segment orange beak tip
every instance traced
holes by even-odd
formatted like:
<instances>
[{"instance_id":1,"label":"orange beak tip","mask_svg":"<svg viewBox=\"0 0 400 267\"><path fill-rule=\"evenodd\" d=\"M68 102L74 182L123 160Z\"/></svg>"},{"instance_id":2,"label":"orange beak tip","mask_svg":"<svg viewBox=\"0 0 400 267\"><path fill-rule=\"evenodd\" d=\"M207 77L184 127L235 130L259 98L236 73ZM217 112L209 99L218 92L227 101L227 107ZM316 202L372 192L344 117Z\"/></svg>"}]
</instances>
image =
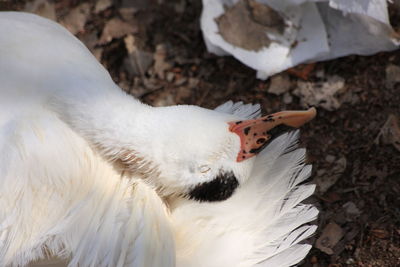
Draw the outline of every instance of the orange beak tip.
<instances>
[{"instance_id":1,"label":"orange beak tip","mask_svg":"<svg viewBox=\"0 0 400 267\"><path fill-rule=\"evenodd\" d=\"M307 110L310 114L310 120L311 120L316 117L317 113L317 111L315 107L312 107Z\"/></svg>"},{"instance_id":2,"label":"orange beak tip","mask_svg":"<svg viewBox=\"0 0 400 267\"><path fill-rule=\"evenodd\" d=\"M307 111L306 110L307 114L306 116L308 117L306 121L305 120L304 124L312 120L316 117L317 113L317 111L315 107L313 107L309 108Z\"/></svg>"}]
</instances>

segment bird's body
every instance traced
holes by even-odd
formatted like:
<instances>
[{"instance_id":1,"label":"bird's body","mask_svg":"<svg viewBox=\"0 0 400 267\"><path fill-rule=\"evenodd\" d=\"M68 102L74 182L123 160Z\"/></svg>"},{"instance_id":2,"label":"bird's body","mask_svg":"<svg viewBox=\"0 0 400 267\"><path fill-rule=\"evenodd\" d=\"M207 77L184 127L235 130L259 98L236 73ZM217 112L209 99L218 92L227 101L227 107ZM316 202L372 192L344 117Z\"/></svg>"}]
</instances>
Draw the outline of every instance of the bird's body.
<instances>
[{"instance_id":1,"label":"bird's body","mask_svg":"<svg viewBox=\"0 0 400 267\"><path fill-rule=\"evenodd\" d=\"M259 106L227 103L213 111L187 106L163 108L152 108L125 94L113 82L108 73L95 59L81 42L59 25L34 15L12 12L1 12L0 18L0 266L23 266L51 255L65 260L71 266L179 266L183 267L260 266L289 266L296 263L305 256L311 246L298 244L316 230L314 226L301 226L316 218L316 208L299 203L314 192L313 185L299 185L310 175L310 167L304 165L304 149L294 149L297 134L289 134L276 138L257 156L241 162L236 161L240 145L239 137L229 131L227 122L237 119L251 119L259 115ZM215 195L209 196L209 189L217 190Z\"/></svg>"},{"instance_id":2,"label":"bird's body","mask_svg":"<svg viewBox=\"0 0 400 267\"><path fill-rule=\"evenodd\" d=\"M124 176L90 147L87 142L56 116L47 110L40 110L36 108L17 115L7 122L1 124L1 159L0 214L1 221L0 266L23 266L29 262L47 255L56 255L60 258L64 257L68 259L72 256L71 266L97 266L130 266L174 266L175 255L173 238L165 208L159 197L139 180ZM160 239L164 242L151 242Z\"/></svg>"}]
</instances>

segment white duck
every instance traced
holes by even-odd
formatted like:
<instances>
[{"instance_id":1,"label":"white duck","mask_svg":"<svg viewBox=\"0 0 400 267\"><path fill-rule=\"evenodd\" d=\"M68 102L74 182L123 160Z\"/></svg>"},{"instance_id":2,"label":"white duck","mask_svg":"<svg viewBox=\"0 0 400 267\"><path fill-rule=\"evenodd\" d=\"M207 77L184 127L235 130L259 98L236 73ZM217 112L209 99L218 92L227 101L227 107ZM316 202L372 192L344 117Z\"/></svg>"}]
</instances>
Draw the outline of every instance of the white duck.
<instances>
[{"instance_id":1,"label":"white duck","mask_svg":"<svg viewBox=\"0 0 400 267\"><path fill-rule=\"evenodd\" d=\"M193 106L179 106L159 108L150 107L127 95L114 84L106 70L99 64L82 43L58 24L31 14L11 12L0 12L0 266L23 266L51 255L66 260L70 266L257 266L288 266L296 263L305 256L311 246L298 243L315 232L315 226L301 226L316 218L317 212L313 206L299 203L314 192L313 185L298 185L310 175L310 168L304 165L304 149L295 149L297 134L287 134L273 140L282 129L276 125L298 127L316 115L314 109L302 112L283 112L256 119L259 114L259 106L227 103L213 111ZM253 157L265 147L260 156Z\"/></svg>"}]
</instances>

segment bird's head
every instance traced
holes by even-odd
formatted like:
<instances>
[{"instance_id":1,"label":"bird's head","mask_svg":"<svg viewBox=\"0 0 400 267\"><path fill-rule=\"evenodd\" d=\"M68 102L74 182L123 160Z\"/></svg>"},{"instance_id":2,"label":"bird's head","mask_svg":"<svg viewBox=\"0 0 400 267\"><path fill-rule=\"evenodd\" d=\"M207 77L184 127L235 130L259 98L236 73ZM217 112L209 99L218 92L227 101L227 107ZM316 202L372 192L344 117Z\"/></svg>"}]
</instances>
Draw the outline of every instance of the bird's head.
<instances>
[{"instance_id":1,"label":"bird's head","mask_svg":"<svg viewBox=\"0 0 400 267\"><path fill-rule=\"evenodd\" d=\"M173 106L169 107L156 108L149 116L156 116L145 119L141 122L141 139L138 151L144 161L140 160L136 161L137 166L145 166L153 172L145 178L159 189L163 195L177 194L200 201L218 201L227 199L232 195L237 187L248 179L252 170L255 155L267 146L269 142L289 127L297 128L311 119L315 116L315 108L307 111L286 111L259 118L253 118L259 113L258 109L249 114L243 114L233 111L229 113L222 110L210 110L194 106Z\"/></svg>"}]
</instances>

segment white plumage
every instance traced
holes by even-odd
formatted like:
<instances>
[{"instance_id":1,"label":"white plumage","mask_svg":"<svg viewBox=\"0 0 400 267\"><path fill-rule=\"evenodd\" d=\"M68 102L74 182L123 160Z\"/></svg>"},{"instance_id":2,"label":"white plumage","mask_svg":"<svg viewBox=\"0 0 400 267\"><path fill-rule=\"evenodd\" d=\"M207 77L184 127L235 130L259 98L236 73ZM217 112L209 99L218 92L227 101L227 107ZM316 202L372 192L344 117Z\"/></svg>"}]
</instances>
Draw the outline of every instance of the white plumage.
<instances>
[{"instance_id":1,"label":"white plumage","mask_svg":"<svg viewBox=\"0 0 400 267\"><path fill-rule=\"evenodd\" d=\"M306 256L311 246L299 243L314 233L316 226L302 225L315 219L318 212L312 205L299 204L314 192L314 185L298 185L310 176L311 166L304 166L305 149L296 149L298 134L294 133L279 137L258 156L249 182L245 184L229 199L220 203L199 203L193 202L177 203L172 213L175 232L177 239L177 261L183 266L208 266L212 267L223 266L293 266Z\"/></svg>"},{"instance_id":2,"label":"white plumage","mask_svg":"<svg viewBox=\"0 0 400 267\"><path fill-rule=\"evenodd\" d=\"M311 167L304 165L305 149L296 149L297 133L286 134L275 139L256 157L237 163L236 158L240 145L239 138L227 129L227 121L259 117L259 106L228 102L213 111L190 106L150 108L122 92L112 81L107 72L78 40L57 24L30 14L10 12L1 12L0 17L0 266L22 266L50 256L62 259L71 266L179 266L183 267L260 266L288 266L298 263L308 252L310 245L299 244L316 230L315 226L305 225L316 218L318 212L313 206L299 203L313 193L315 186L300 184L310 176ZM201 202L192 197L193 190L209 183L228 172L239 185L215 202Z\"/></svg>"}]
</instances>

